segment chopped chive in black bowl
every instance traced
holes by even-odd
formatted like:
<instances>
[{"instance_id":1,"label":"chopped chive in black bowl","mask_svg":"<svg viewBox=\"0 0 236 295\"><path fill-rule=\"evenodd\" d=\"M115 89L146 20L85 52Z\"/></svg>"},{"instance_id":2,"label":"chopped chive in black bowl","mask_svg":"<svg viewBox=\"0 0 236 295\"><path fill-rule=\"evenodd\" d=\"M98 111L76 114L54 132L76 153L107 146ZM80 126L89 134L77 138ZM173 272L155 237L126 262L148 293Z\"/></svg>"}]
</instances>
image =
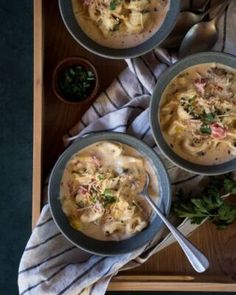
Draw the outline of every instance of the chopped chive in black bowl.
<instances>
[{"instance_id":1,"label":"chopped chive in black bowl","mask_svg":"<svg viewBox=\"0 0 236 295\"><path fill-rule=\"evenodd\" d=\"M59 90L62 96L68 100L74 102L83 100L87 98L91 93L94 87L95 81L95 77L94 73L90 70L87 70L84 66L80 65L75 65L64 69L60 74L58 78L58 84Z\"/></svg>"},{"instance_id":2,"label":"chopped chive in black bowl","mask_svg":"<svg viewBox=\"0 0 236 295\"><path fill-rule=\"evenodd\" d=\"M64 60L60 62L54 71L53 78L53 90L55 94L58 98L64 102L71 103L73 104L82 102L86 100L94 98L97 93L99 83L98 82L98 76L95 68L89 61L79 57L72 57Z\"/></svg>"}]
</instances>

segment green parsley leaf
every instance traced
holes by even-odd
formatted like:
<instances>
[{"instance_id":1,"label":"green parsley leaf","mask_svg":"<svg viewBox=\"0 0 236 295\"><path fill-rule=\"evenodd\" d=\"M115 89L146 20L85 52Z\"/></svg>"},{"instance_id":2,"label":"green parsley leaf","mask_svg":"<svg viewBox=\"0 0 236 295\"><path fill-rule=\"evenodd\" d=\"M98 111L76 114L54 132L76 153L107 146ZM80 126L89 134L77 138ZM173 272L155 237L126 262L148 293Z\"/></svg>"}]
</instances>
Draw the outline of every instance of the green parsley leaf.
<instances>
[{"instance_id":1,"label":"green parsley leaf","mask_svg":"<svg viewBox=\"0 0 236 295\"><path fill-rule=\"evenodd\" d=\"M205 113L200 117L202 117L202 121L206 124L209 124L214 122L216 117L217 116L213 113Z\"/></svg>"},{"instance_id":2,"label":"green parsley leaf","mask_svg":"<svg viewBox=\"0 0 236 295\"><path fill-rule=\"evenodd\" d=\"M231 191L232 194L235 195L236 195L236 186L234 186Z\"/></svg>"},{"instance_id":3,"label":"green parsley leaf","mask_svg":"<svg viewBox=\"0 0 236 295\"><path fill-rule=\"evenodd\" d=\"M189 100L189 102L193 103L192 102L198 97L196 95L192 96Z\"/></svg>"},{"instance_id":4,"label":"green parsley leaf","mask_svg":"<svg viewBox=\"0 0 236 295\"><path fill-rule=\"evenodd\" d=\"M236 220L236 211L235 204L227 202L221 196L226 193L235 194L236 192L236 181L226 174L227 175L215 177L209 177L209 183L205 190L202 192L202 196L192 198L191 196L186 196L182 191L176 194L177 200L173 204L173 208L176 215L182 218L189 218L192 223L199 224L206 218L216 225L218 229L223 229Z\"/></svg>"},{"instance_id":5,"label":"green parsley leaf","mask_svg":"<svg viewBox=\"0 0 236 295\"><path fill-rule=\"evenodd\" d=\"M209 136L212 132L210 126L204 125L203 124L200 128L201 133L205 134L209 134Z\"/></svg>"},{"instance_id":6,"label":"green parsley leaf","mask_svg":"<svg viewBox=\"0 0 236 295\"><path fill-rule=\"evenodd\" d=\"M105 179L104 175L100 175L100 174L97 176L98 180L104 180Z\"/></svg>"},{"instance_id":7,"label":"green parsley leaf","mask_svg":"<svg viewBox=\"0 0 236 295\"><path fill-rule=\"evenodd\" d=\"M200 199L192 199L191 201L196 207L199 211L200 212L203 214L208 214L208 211L205 205L205 202Z\"/></svg>"},{"instance_id":8,"label":"green parsley leaf","mask_svg":"<svg viewBox=\"0 0 236 295\"><path fill-rule=\"evenodd\" d=\"M116 202L117 198L116 197L112 195L111 189L107 188L106 188L102 194L102 199L104 203L105 208L106 206L115 202Z\"/></svg>"},{"instance_id":9,"label":"green parsley leaf","mask_svg":"<svg viewBox=\"0 0 236 295\"><path fill-rule=\"evenodd\" d=\"M235 194L236 186L236 185L235 181L232 180L228 178L227 177L224 181L224 187L227 193L228 192Z\"/></svg>"},{"instance_id":10,"label":"green parsley leaf","mask_svg":"<svg viewBox=\"0 0 236 295\"><path fill-rule=\"evenodd\" d=\"M227 204L223 204L219 209L218 211L219 217L220 220L225 221L225 222L230 224L231 223L234 221L236 214L236 209L232 208L231 207L231 206Z\"/></svg>"},{"instance_id":11,"label":"green parsley leaf","mask_svg":"<svg viewBox=\"0 0 236 295\"><path fill-rule=\"evenodd\" d=\"M111 193L111 189L107 188L106 187L103 193L105 195L110 195Z\"/></svg>"},{"instance_id":12,"label":"green parsley leaf","mask_svg":"<svg viewBox=\"0 0 236 295\"><path fill-rule=\"evenodd\" d=\"M119 1L115 0L111 0L110 5L110 10L115 10L118 3L117 2Z\"/></svg>"},{"instance_id":13,"label":"green parsley leaf","mask_svg":"<svg viewBox=\"0 0 236 295\"><path fill-rule=\"evenodd\" d=\"M116 201L116 197L111 195L105 195L104 197L106 202L111 203L115 202Z\"/></svg>"}]
</instances>

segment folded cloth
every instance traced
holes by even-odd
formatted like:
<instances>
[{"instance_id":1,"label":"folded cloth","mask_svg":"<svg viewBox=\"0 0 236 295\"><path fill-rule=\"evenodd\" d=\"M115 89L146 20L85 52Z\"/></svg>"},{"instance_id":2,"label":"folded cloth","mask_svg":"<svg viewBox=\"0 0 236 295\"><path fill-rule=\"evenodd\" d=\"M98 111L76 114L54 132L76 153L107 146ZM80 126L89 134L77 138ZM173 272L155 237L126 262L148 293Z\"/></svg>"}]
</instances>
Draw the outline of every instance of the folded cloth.
<instances>
[{"instance_id":1,"label":"folded cloth","mask_svg":"<svg viewBox=\"0 0 236 295\"><path fill-rule=\"evenodd\" d=\"M160 233L150 245L137 250L131 253L112 257L104 257L87 254L74 246L62 236L52 219L48 203L43 208L38 222L28 242L20 262L18 280L20 294L42 295L67 294L84 294L101 295L105 293L110 280L118 271L137 266L144 262L152 255L174 242L173 235ZM134 59L127 60L128 67L115 80L107 90L103 92L85 114L77 125L63 138L66 145L70 144L74 140L84 135L100 131L107 131L126 132L144 141L150 146L162 157L153 139L149 124L149 111L148 107L151 93L159 76L170 64L176 62L176 58L165 50L157 49L145 55ZM232 1L230 6L220 20L219 27L219 39L214 49L218 51L224 51L236 55L236 39L233 32L236 27L236 1ZM191 174L171 164L168 160L164 159L174 191L184 184L186 190L191 190L199 185L203 176ZM185 220L177 228L187 236L198 226L190 224L189 220Z\"/></svg>"}]
</instances>

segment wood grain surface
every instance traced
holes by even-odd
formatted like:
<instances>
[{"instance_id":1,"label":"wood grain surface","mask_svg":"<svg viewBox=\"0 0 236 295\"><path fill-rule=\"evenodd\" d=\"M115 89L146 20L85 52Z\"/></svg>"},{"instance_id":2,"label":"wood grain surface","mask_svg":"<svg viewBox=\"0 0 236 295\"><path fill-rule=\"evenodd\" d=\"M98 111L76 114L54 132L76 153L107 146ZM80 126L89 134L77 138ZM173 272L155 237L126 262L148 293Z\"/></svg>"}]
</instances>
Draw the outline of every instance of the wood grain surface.
<instances>
[{"instance_id":1,"label":"wood grain surface","mask_svg":"<svg viewBox=\"0 0 236 295\"><path fill-rule=\"evenodd\" d=\"M100 78L100 88L105 89L125 66L125 62L98 57L79 46L70 35L66 29L60 17L57 2L58 1L53 0L49 1L43 1L44 21L45 42L44 53L44 100L45 116L43 130L43 137L45 141L44 145L43 158L44 176L47 175L56 159L63 149L62 142L62 137L74 124L78 122L81 116L89 106L87 103L75 106L62 103L52 94L52 74L54 69L59 61L66 57L75 56L81 56L90 60L95 66L98 71L98 74Z\"/></svg>"},{"instance_id":2,"label":"wood grain surface","mask_svg":"<svg viewBox=\"0 0 236 295\"><path fill-rule=\"evenodd\" d=\"M55 97L52 92L52 74L55 67L61 59L71 56L81 56L89 59L97 68L100 79L101 89L105 89L109 85L116 75L122 71L126 66L124 61L110 60L95 56L79 46L69 34L64 26L60 16L56 0L35 0L35 66L34 98L35 102L34 113L34 164L33 187L33 226L39 215L42 184L41 180L47 177L58 156L63 150L62 136L77 122L89 106L85 103L75 106L64 104ZM199 247L208 257L210 261L210 269L203 275L195 276L195 273L187 261L184 255L178 246L174 244L155 255L144 264L137 268L122 273L114 279L109 288L113 290L176 290L236 291L236 224L232 225L227 229L222 231L216 230L214 226L207 222L192 234L191 241ZM43 34L41 39L42 29Z\"/></svg>"}]
</instances>

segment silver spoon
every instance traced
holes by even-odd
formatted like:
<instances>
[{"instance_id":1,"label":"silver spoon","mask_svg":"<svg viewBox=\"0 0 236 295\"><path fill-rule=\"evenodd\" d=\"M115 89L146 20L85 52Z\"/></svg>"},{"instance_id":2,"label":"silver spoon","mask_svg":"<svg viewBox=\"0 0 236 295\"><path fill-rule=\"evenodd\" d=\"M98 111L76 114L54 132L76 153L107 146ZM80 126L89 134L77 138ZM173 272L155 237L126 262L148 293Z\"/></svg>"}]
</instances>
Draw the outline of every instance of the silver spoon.
<instances>
[{"instance_id":1,"label":"silver spoon","mask_svg":"<svg viewBox=\"0 0 236 295\"><path fill-rule=\"evenodd\" d=\"M209 2L210 1L206 1L205 5L200 9L204 9L201 14L197 14L193 12L187 11L180 12L177 19L175 26L173 30L167 38L161 45L164 48L174 48L179 46L180 45L183 38L191 27L200 22L205 16L209 14L217 8L215 6L210 8L206 11L205 10ZM217 7L219 6L218 4Z\"/></svg>"},{"instance_id":2,"label":"silver spoon","mask_svg":"<svg viewBox=\"0 0 236 295\"><path fill-rule=\"evenodd\" d=\"M149 195L148 190L148 189L150 178L147 172L146 177L146 182L142 192L140 194L145 196L147 200L153 209L162 220L167 227L173 235L177 241L184 252L189 261L195 270L200 273L205 271L209 266L209 262L207 258L188 240L184 237L184 235L169 222L163 214Z\"/></svg>"},{"instance_id":3,"label":"silver spoon","mask_svg":"<svg viewBox=\"0 0 236 295\"><path fill-rule=\"evenodd\" d=\"M204 13L210 1L211 0L209 0L205 1L205 2L201 7L197 8L197 12L202 13Z\"/></svg>"},{"instance_id":4,"label":"silver spoon","mask_svg":"<svg viewBox=\"0 0 236 295\"><path fill-rule=\"evenodd\" d=\"M211 49L215 44L218 38L218 31L216 27L216 25L220 17L223 13L231 0L229 0L222 4L220 8L213 19L211 21L205 22L201 22L194 25L187 33L182 41L179 51L179 57L183 57L190 54Z\"/></svg>"}]
</instances>

